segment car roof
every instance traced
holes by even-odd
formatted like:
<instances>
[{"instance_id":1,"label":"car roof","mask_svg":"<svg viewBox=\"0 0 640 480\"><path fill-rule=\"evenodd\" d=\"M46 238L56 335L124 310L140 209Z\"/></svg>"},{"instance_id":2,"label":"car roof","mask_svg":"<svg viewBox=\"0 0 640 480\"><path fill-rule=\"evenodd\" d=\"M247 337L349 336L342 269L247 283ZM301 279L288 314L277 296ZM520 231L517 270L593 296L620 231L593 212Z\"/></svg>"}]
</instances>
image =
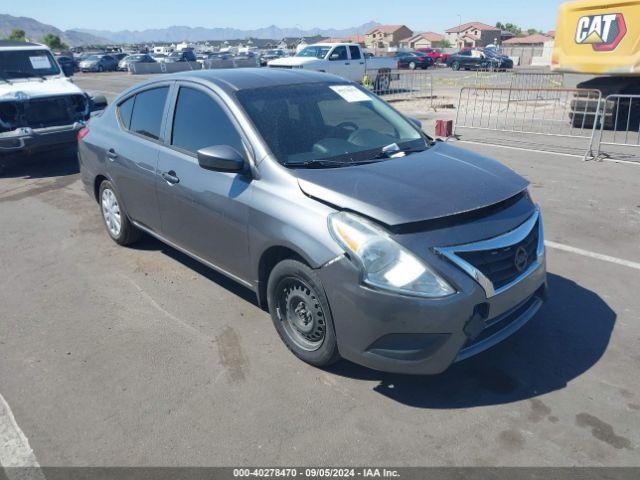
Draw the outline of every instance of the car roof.
<instances>
[{"instance_id":1,"label":"car roof","mask_svg":"<svg viewBox=\"0 0 640 480\"><path fill-rule=\"evenodd\" d=\"M48 47L44 45L36 43L8 40L0 40L0 50L32 50L37 49L39 50L44 49L48 49Z\"/></svg>"},{"instance_id":2,"label":"car roof","mask_svg":"<svg viewBox=\"0 0 640 480\"><path fill-rule=\"evenodd\" d=\"M200 83L210 83L228 92L236 92L241 90L265 87L271 87L287 85L324 82L331 83L348 83L349 81L337 76L325 73L276 68L241 68L237 69L217 69L180 72L168 75L164 75L160 78L147 81L132 88L127 93L141 87L167 81L167 79L193 81Z\"/></svg>"}]
</instances>

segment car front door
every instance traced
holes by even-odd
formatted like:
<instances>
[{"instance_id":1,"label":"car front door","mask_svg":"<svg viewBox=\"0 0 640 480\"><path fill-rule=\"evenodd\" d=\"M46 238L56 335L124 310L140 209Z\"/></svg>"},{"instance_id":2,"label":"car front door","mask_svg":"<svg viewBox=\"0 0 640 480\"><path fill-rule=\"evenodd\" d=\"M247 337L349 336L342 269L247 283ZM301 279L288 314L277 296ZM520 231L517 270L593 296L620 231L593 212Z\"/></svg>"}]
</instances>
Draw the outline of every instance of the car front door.
<instances>
[{"instance_id":1,"label":"car front door","mask_svg":"<svg viewBox=\"0 0 640 480\"><path fill-rule=\"evenodd\" d=\"M350 71L349 80L356 82L361 81L365 74L366 65L361 51L359 47L355 45L349 45L349 54L351 66Z\"/></svg>"},{"instance_id":2,"label":"car front door","mask_svg":"<svg viewBox=\"0 0 640 480\"><path fill-rule=\"evenodd\" d=\"M203 148L218 145L230 146L246 156L247 152L237 124L221 100L210 90L202 86L186 82L177 84L174 88L172 106L165 132L165 147L159 152L158 202L162 224L162 234L170 241L224 271L242 279L249 278L248 232L249 200L251 193L251 177L245 173L213 171L202 168L198 163L197 151Z\"/></svg>"},{"instance_id":3,"label":"car front door","mask_svg":"<svg viewBox=\"0 0 640 480\"><path fill-rule=\"evenodd\" d=\"M337 46L330 52L328 57L329 61L329 65L326 72L337 75L346 79L350 79L351 67L346 46L342 45Z\"/></svg>"},{"instance_id":4,"label":"car front door","mask_svg":"<svg viewBox=\"0 0 640 480\"><path fill-rule=\"evenodd\" d=\"M156 193L158 154L161 142L161 134L165 119L170 83L154 86L130 96L118 104L116 111L120 128L108 141L108 147L106 154L110 174L116 188L131 219L155 231L159 231L160 225Z\"/></svg>"}]
</instances>

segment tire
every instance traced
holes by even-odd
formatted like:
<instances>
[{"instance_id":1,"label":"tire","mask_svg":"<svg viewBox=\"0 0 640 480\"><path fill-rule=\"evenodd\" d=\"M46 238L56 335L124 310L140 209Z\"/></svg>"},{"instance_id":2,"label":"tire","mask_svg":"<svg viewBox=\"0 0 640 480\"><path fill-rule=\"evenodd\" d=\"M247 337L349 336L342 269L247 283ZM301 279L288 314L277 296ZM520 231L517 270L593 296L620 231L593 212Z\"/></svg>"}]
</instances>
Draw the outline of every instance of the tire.
<instances>
[{"instance_id":1,"label":"tire","mask_svg":"<svg viewBox=\"0 0 640 480\"><path fill-rule=\"evenodd\" d=\"M374 87L374 91L378 94L388 92L390 88L391 84L391 78L387 75L381 75L379 74L375 81Z\"/></svg>"},{"instance_id":2,"label":"tire","mask_svg":"<svg viewBox=\"0 0 640 480\"><path fill-rule=\"evenodd\" d=\"M455 61L451 64L451 68L455 71L459 71L460 69L460 63L456 61Z\"/></svg>"},{"instance_id":3,"label":"tire","mask_svg":"<svg viewBox=\"0 0 640 480\"><path fill-rule=\"evenodd\" d=\"M416 68L416 63L414 62L410 62L408 66L410 70L415 70Z\"/></svg>"},{"instance_id":4,"label":"tire","mask_svg":"<svg viewBox=\"0 0 640 480\"><path fill-rule=\"evenodd\" d=\"M104 69L102 65L99 65L98 68L98 72L101 72L99 73L103 72Z\"/></svg>"},{"instance_id":5,"label":"tire","mask_svg":"<svg viewBox=\"0 0 640 480\"><path fill-rule=\"evenodd\" d=\"M326 367L340 360L335 333L333 320L326 295L320 279L312 269L299 261L287 259L280 262L272 270L267 283L267 299L270 313L275 327L281 339L294 355L309 364L319 367Z\"/></svg>"},{"instance_id":6,"label":"tire","mask_svg":"<svg viewBox=\"0 0 640 480\"><path fill-rule=\"evenodd\" d=\"M100 184L98 200L103 221L110 237L117 243L122 246L131 245L141 238L142 232L131 223L113 186L110 181L105 180Z\"/></svg>"}]
</instances>

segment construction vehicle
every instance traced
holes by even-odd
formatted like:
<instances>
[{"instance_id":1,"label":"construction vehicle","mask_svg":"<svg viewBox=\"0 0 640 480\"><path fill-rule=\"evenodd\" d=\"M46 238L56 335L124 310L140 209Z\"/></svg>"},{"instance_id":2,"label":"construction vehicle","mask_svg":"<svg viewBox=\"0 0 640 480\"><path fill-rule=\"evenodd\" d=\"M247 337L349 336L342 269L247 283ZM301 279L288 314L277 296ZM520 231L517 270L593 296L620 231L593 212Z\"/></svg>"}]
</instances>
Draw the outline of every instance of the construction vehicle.
<instances>
[{"instance_id":1,"label":"construction vehicle","mask_svg":"<svg viewBox=\"0 0 640 480\"><path fill-rule=\"evenodd\" d=\"M604 100L610 95L640 95L640 0L579 0L565 3L560 7L551 66L552 71L594 75L595 77L578 84L578 88L599 90ZM636 128L640 121L640 102L616 98L606 103L616 102L614 106L600 107L603 113L602 120L607 128L618 128L618 123L623 119L628 126L631 122ZM572 115L574 126L592 126L599 103L586 105L577 98L573 110L583 115Z\"/></svg>"}]
</instances>

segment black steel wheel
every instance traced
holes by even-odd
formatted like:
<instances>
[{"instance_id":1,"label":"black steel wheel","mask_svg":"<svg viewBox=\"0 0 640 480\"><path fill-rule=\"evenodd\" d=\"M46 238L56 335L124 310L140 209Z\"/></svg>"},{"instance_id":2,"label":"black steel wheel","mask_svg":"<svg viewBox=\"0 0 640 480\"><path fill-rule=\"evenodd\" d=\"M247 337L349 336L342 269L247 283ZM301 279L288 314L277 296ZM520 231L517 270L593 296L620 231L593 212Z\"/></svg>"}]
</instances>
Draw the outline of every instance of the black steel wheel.
<instances>
[{"instance_id":1,"label":"black steel wheel","mask_svg":"<svg viewBox=\"0 0 640 480\"><path fill-rule=\"evenodd\" d=\"M271 315L274 325L282 340L293 353L304 361L313 365L323 367L336 362L339 358L332 316L322 284L315 272L306 265L296 260L284 260L275 266L269 277L267 288L267 298Z\"/></svg>"}]
</instances>

